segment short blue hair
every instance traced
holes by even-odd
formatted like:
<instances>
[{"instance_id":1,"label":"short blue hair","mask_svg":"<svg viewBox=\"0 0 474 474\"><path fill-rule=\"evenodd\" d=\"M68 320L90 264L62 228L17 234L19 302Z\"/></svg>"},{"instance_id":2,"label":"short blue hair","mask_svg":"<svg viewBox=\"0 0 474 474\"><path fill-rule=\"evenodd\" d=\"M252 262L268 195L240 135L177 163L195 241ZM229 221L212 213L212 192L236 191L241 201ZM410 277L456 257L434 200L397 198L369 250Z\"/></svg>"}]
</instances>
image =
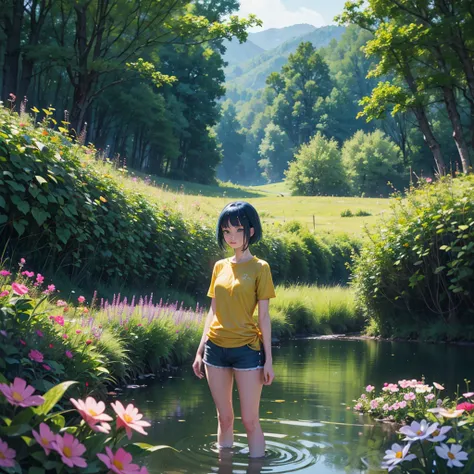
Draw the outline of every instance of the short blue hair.
<instances>
[{"instance_id":1,"label":"short blue hair","mask_svg":"<svg viewBox=\"0 0 474 474\"><path fill-rule=\"evenodd\" d=\"M243 249L246 250L250 245L258 242L262 237L262 228L259 216L255 208L247 202L243 201L235 201L225 206L219 216L216 228L216 236L219 247L224 251L226 247L223 231L224 228L228 228L230 224L235 227L240 226L244 226L244 245ZM254 229L254 233L251 237L250 232L251 227Z\"/></svg>"}]
</instances>

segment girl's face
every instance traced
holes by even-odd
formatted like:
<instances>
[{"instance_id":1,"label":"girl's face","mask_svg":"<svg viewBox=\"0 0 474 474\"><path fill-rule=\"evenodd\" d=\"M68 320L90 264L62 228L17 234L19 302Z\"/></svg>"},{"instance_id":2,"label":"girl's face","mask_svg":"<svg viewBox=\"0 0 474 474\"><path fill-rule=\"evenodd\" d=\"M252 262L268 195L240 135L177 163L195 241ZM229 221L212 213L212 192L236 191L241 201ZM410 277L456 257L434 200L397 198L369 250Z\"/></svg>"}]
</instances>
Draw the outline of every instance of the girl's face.
<instances>
[{"instance_id":1,"label":"girl's face","mask_svg":"<svg viewBox=\"0 0 474 474\"><path fill-rule=\"evenodd\" d=\"M244 226L239 226L233 227L229 221L228 227L222 228L223 235L226 243L234 250L242 249L244 245ZM250 236L253 236L254 232L254 228L250 227Z\"/></svg>"}]
</instances>

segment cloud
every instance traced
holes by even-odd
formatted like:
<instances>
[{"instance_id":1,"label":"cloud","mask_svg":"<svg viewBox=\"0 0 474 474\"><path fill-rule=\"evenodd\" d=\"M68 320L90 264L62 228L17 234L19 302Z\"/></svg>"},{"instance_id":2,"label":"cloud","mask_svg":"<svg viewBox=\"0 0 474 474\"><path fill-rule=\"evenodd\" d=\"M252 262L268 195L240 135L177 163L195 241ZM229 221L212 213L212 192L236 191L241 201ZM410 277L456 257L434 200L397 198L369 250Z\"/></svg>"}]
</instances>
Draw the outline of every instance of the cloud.
<instances>
[{"instance_id":1,"label":"cloud","mask_svg":"<svg viewBox=\"0 0 474 474\"><path fill-rule=\"evenodd\" d=\"M304 7L300 7L293 11L287 9L281 0L241 0L240 5L239 16L246 16L253 12L257 17L263 21L263 27L252 30L257 31L272 28L280 28L297 24L305 23L320 27L326 25L327 23L321 14L314 10Z\"/></svg>"}]
</instances>

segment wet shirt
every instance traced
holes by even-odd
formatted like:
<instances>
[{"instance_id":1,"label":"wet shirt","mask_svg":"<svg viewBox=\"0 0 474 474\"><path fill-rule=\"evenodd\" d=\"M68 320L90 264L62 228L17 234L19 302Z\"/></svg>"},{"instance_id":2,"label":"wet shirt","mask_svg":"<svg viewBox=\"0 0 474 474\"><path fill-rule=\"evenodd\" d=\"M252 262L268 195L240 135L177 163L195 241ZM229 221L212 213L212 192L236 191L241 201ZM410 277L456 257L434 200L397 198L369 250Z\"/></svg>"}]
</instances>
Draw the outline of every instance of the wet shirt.
<instances>
[{"instance_id":1,"label":"wet shirt","mask_svg":"<svg viewBox=\"0 0 474 474\"><path fill-rule=\"evenodd\" d=\"M215 298L216 306L216 313L209 330L208 335L209 339L218 346L229 348L239 347L247 345L258 351L262 337L261 332L254 318L254 314L258 301L276 297L270 267L266 261L253 257L252 259L241 263L232 262L229 258L221 260L215 264L209 289L207 296Z\"/></svg>"}]
</instances>

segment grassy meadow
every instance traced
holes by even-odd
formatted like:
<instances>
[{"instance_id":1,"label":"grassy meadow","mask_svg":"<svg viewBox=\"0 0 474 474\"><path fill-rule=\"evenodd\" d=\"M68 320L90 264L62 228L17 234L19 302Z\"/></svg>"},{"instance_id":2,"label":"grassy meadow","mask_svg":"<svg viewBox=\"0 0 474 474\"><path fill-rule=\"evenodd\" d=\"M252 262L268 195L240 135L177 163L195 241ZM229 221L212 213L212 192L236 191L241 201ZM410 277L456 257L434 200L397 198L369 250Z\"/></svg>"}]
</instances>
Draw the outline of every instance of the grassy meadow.
<instances>
[{"instance_id":1,"label":"grassy meadow","mask_svg":"<svg viewBox=\"0 0 474 474\"><path fill-rule=\"evenodd\" d=\"M230 200L245 199L256 207L263 221L268 224L283 223L295 220L299 221L317 233L333 232L338 233L343 232L362 237L364 226L372 226L383 213L390 213L390 198L368 198L320 196L312 197L292 196L284 182L260 186L246 187L223 183L218 186L205 185L194 183L175 181L114 168L108 164L99 162L97 166L102 167L104 174L111 174L124 188L139 191L151 200L179 211L185 217L195 219L212 226L220 211ZM354 213L360 210L370 212L370 216L341 217L341 211L350 210Z\"/></svg>"}]
</instances>

